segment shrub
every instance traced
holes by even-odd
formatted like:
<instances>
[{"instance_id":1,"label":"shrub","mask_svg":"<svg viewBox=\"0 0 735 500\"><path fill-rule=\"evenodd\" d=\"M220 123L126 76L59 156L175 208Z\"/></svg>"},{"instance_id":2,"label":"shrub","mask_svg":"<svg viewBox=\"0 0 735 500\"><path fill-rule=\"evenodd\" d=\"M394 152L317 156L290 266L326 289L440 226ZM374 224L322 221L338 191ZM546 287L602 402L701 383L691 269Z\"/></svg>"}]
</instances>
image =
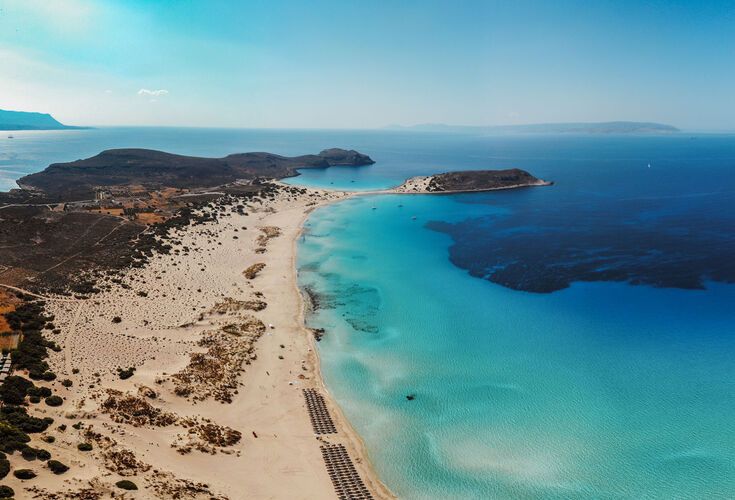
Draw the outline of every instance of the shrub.
<instances>
[{"instance_id":1,"label":"shrub","mask_svg":"<svg viewBox=\"0 0 735 500\"><path fill-rule=\"evenodd\" d=\"M77 446L78 450L86 452L87 451L91 451L93 448L91 443L85 442L83 443L79 443Z\"/></svg>"},{"instance_id":2,"label":"shrub","mask_svg":"<svg viewBox=\"0 0 735 500\"><path fill-rule=\"evenodd\" d=\"M30 438L27 434L12 426L6 423L0 422L0 451L11 453L18 450L22 450L30 440Z\"/></svg>"},{"instance_id":3,"label":"shrub","mask_svg":"<svg viewBox=\"0 0 735 500\"><path fill-rule=\"evenodd\" d=\"M23 332L23 339L16 350L11 353L13 363L18 369L28 369L32 379L35 375L40 375L49 369L48 364L44 361L47 356L47 343L38 328L32 330L33 323L23 323L21 329Z\"/></svg>"},{"instance_id":4,"label":"shrub","mask_svg":"<svg viewBox=\"0 0 735 500\"><path fill-rule=\"evenodd\" d=\"M20 469L13 472L14 476L19 479L23 480L27 480L32 479L37 476L36 475L36 474L33 470L29 469Z\"/></svg>"},{"instance_id":5,"label":"shrub","mask_svg":"<svg viewBox=\"0 0 735 500\"><path fill-rule=\"evenodd\" d=\"M17 406L6 406L1 408L0 409L0 421L8 424L12 427L22 431L32 433L43 432L53 420L49 421L47 418L41 419L28 415L25 408Z\"/></svg>"},{"instance_id":6,"label":"shrub","mask_svg":"<svg viewBox=\"0 0 735 500\"><path fill-rule=\"evenodd\" d=\"M21 452L22 457L27 461L31 461L36 460L37 456L37 451L35 448L29 447L25 447Z\"/></svg>"},{"instance_id":7,"label":"shrub","mask_svg":"<svg viewBox=\"0 0 735 500\"><path fill-rule=\"evenodd\" d=\"M4 455L0 460L0 479L2 479L6 477L10 471L10 464L8 460Z\"/></svg>"},{"instance_id":8,"label":"shrub","mask_svg":"<svg viewBox=\"0 0 735 500\"><path fill-rule=\"evenodd\" d=\"M42 440L47 443L54 443L55 441L55 437L51 435L45 435L41 437Z\"/></svg>"},{"instance_id":9,"label":"shrub","mask_svg":"<svg viewBox=\"0 0 735 500\"><path fill-rule=\"evenodd\" d=\"M50 371L47 371L42 374L42 379L45 381L52 381L56 379L56 375L55 373Z\"/></svg>"},{"instance_id":10,"label":"shrub","mask_svg":"<svg viewBox=\"0 0 735 500\"><path fill-rule=\"evenodd\" d=\"M116 486L122 489L127 490L136 490L138 489L136 484L129 480L121 480L117 482L116 481Z\"/></svg>"},{"instance_id":11,"label":"shrub","mask_svg":"<svg viewBox=\"0 0 735 500\"><path fill-rule=\"evenodd\" d=\"M14 490L11 487L3 485L0 485L0 499L6 499L13 498L15 494Z\"/></svg>"},{"instance_id":12,"label":"shrub","mask_svg":"<svg viewBox=\"0 0 735 500\"><path fill-rule=\"evenodd\" d=\"M49 469L56 475L62 474L67 471L68 471L69 467L62 463L56 460L49 460L47 464Z\"/></svg>"},{"instance_id":13,"label":"shrub","mask_svg":"<svg viewBox=\"0 0 735 500\"><path fill-rule=\"evenodd\" d=\"M36 404L40 403L41 399L40 397L36 396L30 396L29 398L29 402L35 404Z\"/></svg>"},{"instance_id":14,"label":"shrub","mask_svg":"<svg viewBox=\"0 0 735 500\"><path fill-rule=\"evenodd\" d=\"M133 375L135 371L135 367L129 367L131 368L124 369L118 368L118 373L119 377L121 380L125 380L133 376Z\"/></svg>"},{"instance_id":15,"label":"shrub","mask_svg":"<svg viewBox=\"0 0 735 500\"><path fill-rule=\"evenodd\" d=\"M71 387L73 384L72 380L68 379L63 379L61 382L62 386L66 387L67 388Z\"/></svg>"},{"instance_id":16,"label":"shrub","mask_svg":"<svg viewBox=\"0 0 735 500\"><path fill-rule=\"evenodd\" d=\"M44 398L51 396L52 392L50 388L46 387L38 387L34 386L28 389L27 394L31 396L36 396Z\"/></svg>"},{"instance_id":17,"label":"shrub","mask_svg":"<svg viewBox=\"0 0 735 500\"><path fill-rule=\"evenodd\" d=\"M31 389L35 389L34 383L20 376L11 375L6 378L0 386L0 399L3 403L11 405L18 405L23 404L25 398Z\"/></svg>"},{"instance_id":18,"label":"shrub","mask_svg":"<svg viewBox=\"0 0 735 500\"><path fill-rule=\"evenodd\" d=\"M64 403L61 397L55 395L51 395L53 396L50 396L45 399L45 403L49 406L56 407L60 406Z\"/></svg>"},{"instance_id":19,"label":"shrub","mask_svg":"<svg viewBox=\"0 0 735 500\"><path fill-rule=\"evenodd\" d=\"M44 449L36 449L36 455L38 459L42 461L46 461L50 459L52 454L48 451Z\"/></svg>"},{"instance_id":20,"label":"shrub","mask_svg":"<svg viewBox=\"0 0 735 500\"><path fill-rule=\"evenodd\" d=\"M121 323L122 319L120 318L122 317L116 316L112 319L112 323Z\"/></svg>"}]
</instances>

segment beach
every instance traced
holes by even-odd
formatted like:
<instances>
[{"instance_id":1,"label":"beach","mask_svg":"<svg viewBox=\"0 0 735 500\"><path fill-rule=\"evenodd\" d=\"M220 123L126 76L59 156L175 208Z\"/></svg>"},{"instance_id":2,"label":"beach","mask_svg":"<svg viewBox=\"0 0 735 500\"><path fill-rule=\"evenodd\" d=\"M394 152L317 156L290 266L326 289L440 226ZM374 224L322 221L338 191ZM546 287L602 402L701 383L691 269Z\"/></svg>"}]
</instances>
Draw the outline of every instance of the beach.
<instances>
[{"instance_id":1,"label":"beach","mask_svg":"<svg viewBox=\"0 0 735 500\"><path fill-rule=\"evenodd\" d=\"M298 197L283 189L271 199L250 203L238 214L234 203L215 207L221 215L215 220L177 229L171 240L172 252L152 255L147 265L111 278L113 286L89 298L47 297L46 307L60 333L50 336L62 349L51 354L50 363L59 380L70 379L70 386L57 388L65 403L56 409L40 404L33 414L53 417L54 423L42 436L34 435L31 445L47 449L71 470L62 476L41 472L30 482L10 476L5 481L16 491L44 498L75 498L88 490L107 496L119 480L131 480L140 489L126 493L126 498L335 498L335 490L320 453L320 444L344 444L366 487L376 499L392 497L373 472L361 442L322 384L314 336L304 325L304 306L296 281L295 252L303 222L314 208L348 197L349 193L312 190ZM337 432L316 438L301 390L312 387L324 396ZM18 454L9 457L14 469L28 466ZM91 443L92 451L78 451L78 443ZM139 416L127 410L126 404L135 407ZM40 470L38 461L29 466Z\"/></svg>"}]
</instances>

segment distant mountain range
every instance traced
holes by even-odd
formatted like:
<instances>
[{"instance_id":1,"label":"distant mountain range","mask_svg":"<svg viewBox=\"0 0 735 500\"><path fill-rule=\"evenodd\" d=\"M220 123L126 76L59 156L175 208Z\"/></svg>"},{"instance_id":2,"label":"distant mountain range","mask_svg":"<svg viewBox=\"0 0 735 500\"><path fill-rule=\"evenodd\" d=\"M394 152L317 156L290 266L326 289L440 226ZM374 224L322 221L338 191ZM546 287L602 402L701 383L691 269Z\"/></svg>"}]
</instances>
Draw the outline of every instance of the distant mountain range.
<instances>
[{"instance_id":1,"label":"distant mountain range","mask_svg":"<svg viewBox=\"0 0 735 500\"><path fill-rule=\"evenodd\" d=\"M614 122L576 123L555 123L497 126L470 126L439 124L421 124L412 126L390 125L385 129L427 132L490 134L556 134L565 133L588 134L631 134L635 133L648 134L677 133L679 129L670 125L648 122L615 121Z\"/></svg>"},{"instance_id":2,"label":"distant mountain range","mask_svg":"<svg viewBox=\"0 0 735 500\"><path fill-rule=\"evenodd\" d=\"M0 130L47 130L76 129L87 128L83 127L67 126L54 119L50 114L33 112L0 110Z\"/></svg>"}]
</instances>

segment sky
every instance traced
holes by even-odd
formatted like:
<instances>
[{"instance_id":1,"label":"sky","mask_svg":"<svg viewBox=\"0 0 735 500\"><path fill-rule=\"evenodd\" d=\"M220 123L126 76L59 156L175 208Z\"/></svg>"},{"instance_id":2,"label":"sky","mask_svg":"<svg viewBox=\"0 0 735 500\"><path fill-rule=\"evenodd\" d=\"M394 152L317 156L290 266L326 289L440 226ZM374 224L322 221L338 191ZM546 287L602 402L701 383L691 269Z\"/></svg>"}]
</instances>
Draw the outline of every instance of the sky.
<instances>
[{"instance_id":1,"label":"sky","mask_svg":"<svg viewBox=\"0 0 735 500\"><path fill-rule=\"evenodd\" d=\"M278 128L371 128L394 124L440 123L474 125L623 120L656 121L691 130L735 130L735 1L587 1L355 0L228 1L216 0L0 0L0 109L49 112L64 123L80 125L155 125Z\"/></svg>"}]
</instances>

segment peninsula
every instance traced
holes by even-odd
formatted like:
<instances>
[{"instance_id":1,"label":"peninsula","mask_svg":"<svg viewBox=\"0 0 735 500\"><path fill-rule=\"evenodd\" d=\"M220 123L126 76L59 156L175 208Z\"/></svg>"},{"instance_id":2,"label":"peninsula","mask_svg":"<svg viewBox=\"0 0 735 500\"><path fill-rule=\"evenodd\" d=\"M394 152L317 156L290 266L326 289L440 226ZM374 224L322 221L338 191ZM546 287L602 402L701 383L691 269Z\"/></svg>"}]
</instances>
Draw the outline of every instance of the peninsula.
<instances>
[{"instance_id":1,"label":"peninsula","mask_svg":"<svg viewBox=\"0 0 735 500\"><path fill-rule=\"evenodd\" d=\"M50 114L44 113L4 110L0 109L0 130L10 131L27 130L53 130L76 129L82 129L87 127L82 127L68 126L61 123L51 116Z\"/></svg>"},{"instance_id":2,"label":"peninsula","mask_svg":"<svg viewBox=\"0 0 735 500\"><path fill-rule=\"evenodd\" d=\"M210 188L231 183L251 183L259 178L279 179L298 175L297 168L326 168L332 166L363 166L375 163L371 158L356 151L333 148L324 150L318 154L289 157L268 153L256 152L229 155L223 158L207 158L178 155L155 150L139 149L117 149L105 151L93 157L72 162L53 164L41 172L22 177L17 183L26 194L35 194L51 200L75 201L92 199L102 191L116 197L129 195L132 187L139 190L154 190L166 188L184 189Z\"/></svg>"}]
</instances>

